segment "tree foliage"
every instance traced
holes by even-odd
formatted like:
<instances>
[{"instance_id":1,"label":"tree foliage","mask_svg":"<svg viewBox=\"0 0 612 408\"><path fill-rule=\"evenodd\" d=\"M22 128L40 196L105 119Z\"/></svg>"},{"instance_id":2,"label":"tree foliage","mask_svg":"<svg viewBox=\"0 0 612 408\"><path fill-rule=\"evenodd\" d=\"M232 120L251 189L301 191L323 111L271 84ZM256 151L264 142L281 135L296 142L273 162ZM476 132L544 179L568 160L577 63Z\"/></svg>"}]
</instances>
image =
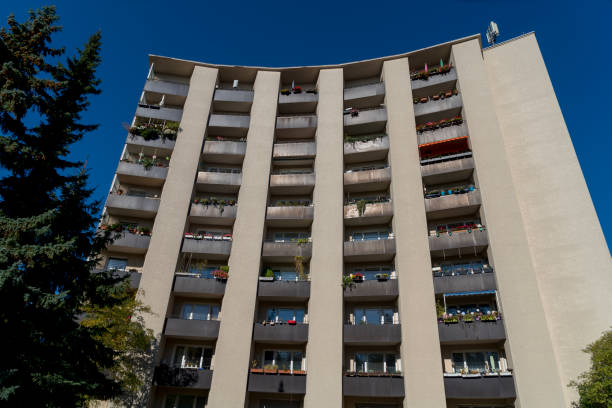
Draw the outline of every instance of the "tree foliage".
<instances>
[{"instance_id":1,"label":"tree foliage","mask_svg":"<svg viewBox=\"0 0 612 408\"><path fill-rule=\"evenodd\" d=\"M577 388L579 394L579 398L578 402L574 402L573 406L577 408L612 408L612 330L608 330L596 341L585 348L584 352L591 355L591 366L590 370L580 375L578 381L571 381L570 386Z\"/></svg>"},{"instance_id":2,"label":"tree foliage","mask_svg":"<svg viewBox=\"0 0 612 408\"><path fill-rule=\"evenodd\" d=\"M9 15L7 27L0 30L0 326L5 352L0 362L0 406L23 407L80 407L90 398L109 399L121 393L121 383L107 373L115 366L119 355L106 340L109 328L105 325L81 325L78 318L84 306L103 309L122 304L122 298L115 295L121 279L109 272L91 273L110 235L95 233L99 203L91 200L92 190L87 187L87 175L82 162L69 160L70 147L97 126L81 123L82 115L89 105L88 97L100 93L96 70L100 62L101 35L96 32L74 56L64 58L65 49L51 47L52 36L61 29L54 7L46 7L30 12L28 19L22 23Z\"/></svg>"}]
</instances>

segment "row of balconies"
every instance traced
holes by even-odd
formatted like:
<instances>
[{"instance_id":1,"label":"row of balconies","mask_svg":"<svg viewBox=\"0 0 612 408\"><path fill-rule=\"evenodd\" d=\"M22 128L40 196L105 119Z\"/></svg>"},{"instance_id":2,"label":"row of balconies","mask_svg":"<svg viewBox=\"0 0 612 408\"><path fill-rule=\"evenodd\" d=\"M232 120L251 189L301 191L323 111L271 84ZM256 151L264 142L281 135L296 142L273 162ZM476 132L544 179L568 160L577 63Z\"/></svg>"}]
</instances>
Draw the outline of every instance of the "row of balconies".
<instances>
[{"instance_id":1,"label":"row of balconies","mask_svg":"<svg viewBox=\"0 0 612 408\"><path fill-rule=\"evenodd\" d=\"M515 399L516 395L514 380L511 375L501 375L489 376L485 375L473 378L451 377L444 377L444 383L446 398L451 399ZM370 397L401 398L405 396L403 379L401 373L390 375L358 374L348 373L343 376L343 395L351 397ZM304 395L306 391L306 375L274 374L261 374L249 373L247 392L278 394ZM161 366L156 369L154 380L155 385L167 387L179 387L200 390L209 390L212 382L213 370L205 370L173 368Z\"/></svg>"}]
</instances>

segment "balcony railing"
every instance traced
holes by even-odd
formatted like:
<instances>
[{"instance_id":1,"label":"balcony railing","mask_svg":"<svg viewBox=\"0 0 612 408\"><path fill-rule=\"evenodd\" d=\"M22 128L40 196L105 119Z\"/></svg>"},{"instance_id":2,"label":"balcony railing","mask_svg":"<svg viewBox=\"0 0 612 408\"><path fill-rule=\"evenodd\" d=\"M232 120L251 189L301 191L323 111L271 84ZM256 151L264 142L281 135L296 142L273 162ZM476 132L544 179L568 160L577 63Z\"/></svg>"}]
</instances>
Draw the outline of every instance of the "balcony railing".
<instances>
[{"instance_id":1,"label":"balcony railing","mask_svg":"<svg viewBox=\"0 0 612 408\"><path fill-rule=\"evenodd\" d=\"M252 372L257 369L251 369L251 373L249 374L248 387L247 391L261 393L279 393L287 395L296 394L305 394L306 390L306 376L304 371L298 372L294 371L293 374L282 374L278 373L272 374L264 374L262 368L260 372Z\"/></svg>"},{"instance_id":2,"label":"balcony railing","mask_svg":"<svg viewBox=\"0 0 612 408\"><path fill-rule=\"evenodd\" d=\"M344 113L344 126L349 128L355 126L364 126L364 133L369 129L366 125L378 125L371 130L376 131L378 127L381 131L384 127L384 124L387 120L387 113L385 107L374 107L370 108L355 109Z\"/></svg>"},{"instance_id":3,"label":"balcony railing","mask_svg":"<svg viewBox=\"0 0 612 408\"><path fill-rule=\"evenodd\" d=\"M302 344L308 342L308 324L301 323L291 324L276 324L272 325L268 324L254 323L253 340L260 343L293 344Z\"/></svg>"},{"instance_id":4,"label":"balcony railing","mask_svg":"<svg viewBox=\"0 0 612 408\"><path fill-rule=\"evenodd\" d=\"M418 139L420 145L453 140L457 140L468 135L468 132L466 124L462 122L460 123L455 123L448 126L436 128L421 132L417 131Z\"/></svg>"},{"instance_id":5,"label":"balcony railing","mask_svg":"<svg viewBox=\"0 0 612 408\"><path fill-rule=\"evenodd\" d=\"M310 296L310 280L296 280L292 281L280 280L268 280L264 281L260 280L258 284L258 296L260 300L280 300L303 301L308 300Z\"/></svg>"},{"instance_id":6,"label":"balcony railing","mask_svg":"<svg viewBox=\"0 0 612 408\"><path fill-rule=\"evenodd\" d=\"M344 324L343 339L345 345L357 346L364 345L395 345L401 342L401 324Z\"/></svg>"},{"instance_id":7,"label":"balcony railing","mask_svg":"<svg viewBox=\"0 0 612 408\"><path fill-rule=\"evenodd\" d=\"M399 293L397 279L393 278L383 280L369 280L356 283L352 282L344 285L344 298L348 300L370 301L396 299Z\"/></svg>"},{"instance_id":8,"label":"balcony railing","mask_svg":"<svg viewBox=\"0 0 612 408\"><path fill-rule=\"evenodd\" d=\"M365 373L345 372L343 379L343 395L357 397L377 397L400 398L404 398L404 381L401 373L388 374L384 373Z\"/></svg>"},{"instance_id":9,"label":"balcony railing","mask_svg":"<svg viewBox=\"0 0 612 408\"><path fill-rule=\"evenodd\" d=\"M439 94L432 97L416 98L414 100L414 109L415 117L423 116L445 111L459 111L462 106L462 100L460 96L452 92L454 91L447 91L449 92Z\"/></svg>"},{"instance_id":10,"label":"balcony railing","mask_svg":"<svg viewBox=\"0 0 612 408\"><path fill-rule=\"evenodd\" d=\"M176 122L180 122L182 117L183 112L183 108L173 107L165 107L156 105L142 104L138 104L136 111L135 116L140 117L172 121Z\"/></svg>"},{"instance_id":11,"label":"balcony railing","mask_svg":"<svg viewBox=\"0 0 612 408\"><path fill-rule=\"evenodd\" d=\"M165 365L161 365L155 368L154 377L154 384L158 386L175 387L183 387L192 389L209 390L212 382L212 371L188 368L170 367Z\"/></svg>"},{"instance_id":12,"label":"balcony railing","mask_svg":"<svg viewBox=\"0 0 612 408\"><path fill-rule=\"evenodd\" d=\"M312 252L312 242L279 242L270 240L266 240L263 244L262 257L272 261L287 261L292 262L296 256L300 256L306 259L310 259Z\"/></svg>"},{"instance_id":13,"label":"balcony railing","mask_svg":"<svg viewBox=\"0 0 612 408\"><path fill-rule=\"evenodd\" d=\"M144 90L148 92L152 92L165 95L175 95L185 97L187 96L189 88L189 84L171 81L165 79L153 77L148 79L145 85Z\"/></svg>"},{"instance_id":14,"label":"balcony railing","mask_svg":"<svg viewBox=\"0 0 612 408\"><path fill-rule=\"evenodd\" d=\"M144 233L141 232L135 233L124 231L110 243L108 244L107 249L111 251L139 254L145 254L148 249L151 237L150 232Z\"/></svg>"},{"instance_id":15,"label":"balcony railing","mask_svg":"<svg viewBox=\"0 0 612 408\"><path fill-rule=\"evenodd\" d=\"M387 239L354 241L344 241L344 256L347 261L355 262L366 261L380 261L392 259L395 254L396 249L395 244L395 239L390 237Z\"/></svg>"},{"instance_id":16,"label":"balcony railing","mask_svg":"<svg viewBox=\"0 0 612 408\"><path fill-rule=\"evenodd\" d=\"M493 274L493 269L488 266L484 266L481 264L464 264L464 265L437 267L433 268L434 284L435 294L447 293L476 291L495 290L496 286L495 278Z\"/></svg>"},{"instance_id":17,"label":"balcony railing","mask_svg":"<svg viewBox=\"0 0 612 408\"><path fill-rule=\"evenodd\" d=\"M388 223L391 219L393 215L393 208L390 201L380 202L372 202L364 200L359 200L354 204L344 205L344 215L345 225L352 226L383 224Z\"/></svg>"},{"instance_id":18,"label":"balcony railing","mask_svg":"<svg viewBox=\"0 0 612 408\"><path fill-rule=\"evenodd\" d=\"M161 186L166 178L168 172L168 168L164 166L160 167L152 165L148 167L140 163L125 160L121 160L117 168L117 173L119 180L126 183L141 184L144 182L157 186Z\"/></svg>"},{"instance_id":19,"label":"balcony railing","mask_svg":"<svg viewBox=\"0 0 612 408\"><path fill-rule=\"evenodd\" d=\"M444 383L446 398L449 399L512 399L516 398L516 393L514 381L511 372L501 372L499 373L471 374L470 375L452 374L444 374Z\"/></svg>"},{"instance_id":20,"label":"balcony railing","mask_svg":"<svg viewBox=\"0 0 612 408\"><path fill-rule=\"evenodd\" d=\"M467 315L460 317L456 315L457 321L448 322L453 317L439 318L438 327L440 343L445 344L454 344L467 343L471 344L479 342L484 342L488 343L495 342L503 342L506 338L505 330L499 314L492 315ZM466 316L470 316L472 320L466 321ZM483 320L484 317L489 320Z\"/></svg>"},{"instance_id":21,"label":"balcony railing","mask_svg":"<svg viewBox=\"0 0 612 408\"><path fill-rule=\"evenodd\" d=\"M391 171L389 166L382 166L378 168L359 170L350 170L345 172L343 177L344 179L345 192L350 192L384 190L389 186L391 178Z\"/></svg>"},{"instance_id":22,"label":"balcony railing","mask_svg":"<svg viewBox=\"0 0 612 408\"><path fill-rule=\"evenodd\" d=\"M173 288L174 293L180 296L216 298L221 298L224 294L226 286L226 280L222 279L202 277L202 275L197 273L177 272L175 275L175 280Z\"/></svg>"},{"instance_id":23,"label":"balcony railing","mask_svg":"<svg viewBox=\"0 0 612 408\"><path fill-rule=\"evenodd\" d=\"M220 321L216 320L191 320L178 317L171 317L166 320L164 331L165 336L185 339L202 340L213 340L218 337Z\"/></svg>"},{"instance_id":24,"label":"balcony railing","mask_svg":"<svg viewBox=\"0 0 612 408\"><path fill-rule=\"evenodd\" d=\"M140 217L153 218L158 210L160 201L159 197L149 197L141 195L130 195L129 192L118 194L119 190L110 194L107 200L106 205L107 210L110 215L114 215Z\"/></svg>"},{"instance_id":25,"label":"balcony railing","mask_svg":"<svg viewBox=\"0 0 612 408\"><path fill-rule=\"evenodd\" d=\"M182 252L187 253L199 254L210 259L224 259L228 257L231 251L232 242L231 241L231 234L229 240L217 239L219 240L209 239L203 239L197 234L186 235L183 241Z\"/></svg>"},{"instance_id":26,"label":"balcony railing","mask_svg":"<svg viewBox=\"0 0 612 408\"><path fill-rule=\"evenodd\" d=\"M457 80L456 70L451 65L445 65L441 68L433 66L425 70L411 72L411 82L413 91L419 89L434 85L442 84L448 82L452 82ZM437 68L437 72L433 70Z\"/></svg>"}]
</instances>

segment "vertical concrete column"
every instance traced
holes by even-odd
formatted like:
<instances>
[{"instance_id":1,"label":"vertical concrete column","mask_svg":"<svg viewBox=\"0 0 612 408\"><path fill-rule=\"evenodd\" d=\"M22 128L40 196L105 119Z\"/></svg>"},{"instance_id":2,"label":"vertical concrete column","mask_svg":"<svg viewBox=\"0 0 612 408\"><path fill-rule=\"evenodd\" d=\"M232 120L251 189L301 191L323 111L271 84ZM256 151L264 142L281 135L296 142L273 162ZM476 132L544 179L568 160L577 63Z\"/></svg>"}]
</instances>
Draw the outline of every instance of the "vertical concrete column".
<instances>
[{"instance_id":1,"label":"vertical concrete column","mask_svg":"<svg viewBox=\"0 0 612 408\"><path fill-rule=\"evenodd\" d=\"M405 390L404 407L441 408L446 406L441 363L441 359L430 258L420 165L408 58L384 61L383 70L387 116L387 130L390 144L391 188L393 207L393 229L396 239L395 266L398 272L398 284L399 290L398 307L401 326L401 355Z\"/></svg>"},{"instance_id":2,"label":"vertical concrete column","mask_svg":"<svg viewBox=\"0 0 612 408\"><path fill-rule=\"evenodd\" d=\"M508 158L529 242L529 246L557 359L561 369L562 384L567 384L590 366L588 355L579 351L598 338L603 330L612 326L612 298L609 293L612 286L612 265L609 251L583 176L535 35L532 33L496 47L492 47L484 51L485 63ZM577 399L575 390L565 386L566 400ZM526 100L530 109L525 109Z\"/></svg>"},{"instance_id":3,"label":"vertical concrete column","mask_svg":"<svg viewBox=\"0 0 612 408\"><path fill-rule=\"evenodd\" d=\"M458 82L464 106L464 115L468 128L482 199L490 243L490 253L495 270L507 336L506 346L512 361L517 389L517 402L521 407L570 406L564 399L563 389L539 292L534 268L531 261L527 237L497 117L479 41L472 40L464 43L453 45L452 54L458 77Z\"/></svg>"},{"instance_id":4,"label":"vertical concrete column","mask_svg":"<svg viewBox=\"0 0 612 408\"><path fill-rule=\"evenodd\" d=\"M316 152L315 165L316 181L313 195L314 209L314 217L312 227L312 256L310 264L311 290L309 305L309 339L306 352L308 373L306 394L304 401L304 408L327 407L342 407L343 296L341 283L343 268L343 69L327 69L319 71L318 92L319 98L317 112Z\"/></svg>"},{"instance_id":5,"label":"vertical concrete column","mask_svg":"<svg viewBox=\"0 0 612 408\"><path fill-rule=\"evenodd\" d=\"M181 247L185 224L201 153L217 77L218 69L196 66L191 76L189 90L183 110L180 128L172 155L166 180L163 188L159 207L144 265L139 294L142 302L150 307L153 313L144 315L146 324L159 337L163 329L177 261Z\"/></svg>"},{"instance_id":6,"label":"vertical concrete column","mask_svg":"<svg viewBox=\"0 0 612 408\"><path fill-rule=\"evenodd\" d=\"M242 181L238 198L238 209L233 231L233 243L228 265L230 269L223 302L220 329L215 352L215 364L208 404L210 408L243 408L245 404L254 315L255 310L267 200L269 178L273 146L280 77L280 72L258 71L254 85L254 98L251 110L246 151L243 167Z\"/></svg>"}]
</instances>

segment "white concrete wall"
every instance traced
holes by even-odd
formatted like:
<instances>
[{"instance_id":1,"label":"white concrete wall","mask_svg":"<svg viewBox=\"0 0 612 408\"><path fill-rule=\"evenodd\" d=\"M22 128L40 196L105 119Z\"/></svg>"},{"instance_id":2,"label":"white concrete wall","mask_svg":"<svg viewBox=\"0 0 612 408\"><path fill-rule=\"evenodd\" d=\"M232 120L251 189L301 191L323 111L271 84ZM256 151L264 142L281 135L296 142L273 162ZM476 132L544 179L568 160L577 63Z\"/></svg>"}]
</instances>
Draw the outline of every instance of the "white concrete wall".
<instances>
[{"instance_id":1,"label":"white concrete wall","mask_svg":"<svg viewBox=\"0 0 612 408\"><path fill-rule=\"evenodd\" d=\"M589 367L588 355L581 352L584 347L598 338L602 332L612 326L612 271L609 252L563 117L534 33L484 51L484 61L519 206L527 236L531 257L561 376L563 386ZM564 387L566 401L576 397L574 390ZM590 136L593 143L606 136L604 132ZM609 167L609 163L601 163L602 172Z\"/></svg>"}]
</instances>

